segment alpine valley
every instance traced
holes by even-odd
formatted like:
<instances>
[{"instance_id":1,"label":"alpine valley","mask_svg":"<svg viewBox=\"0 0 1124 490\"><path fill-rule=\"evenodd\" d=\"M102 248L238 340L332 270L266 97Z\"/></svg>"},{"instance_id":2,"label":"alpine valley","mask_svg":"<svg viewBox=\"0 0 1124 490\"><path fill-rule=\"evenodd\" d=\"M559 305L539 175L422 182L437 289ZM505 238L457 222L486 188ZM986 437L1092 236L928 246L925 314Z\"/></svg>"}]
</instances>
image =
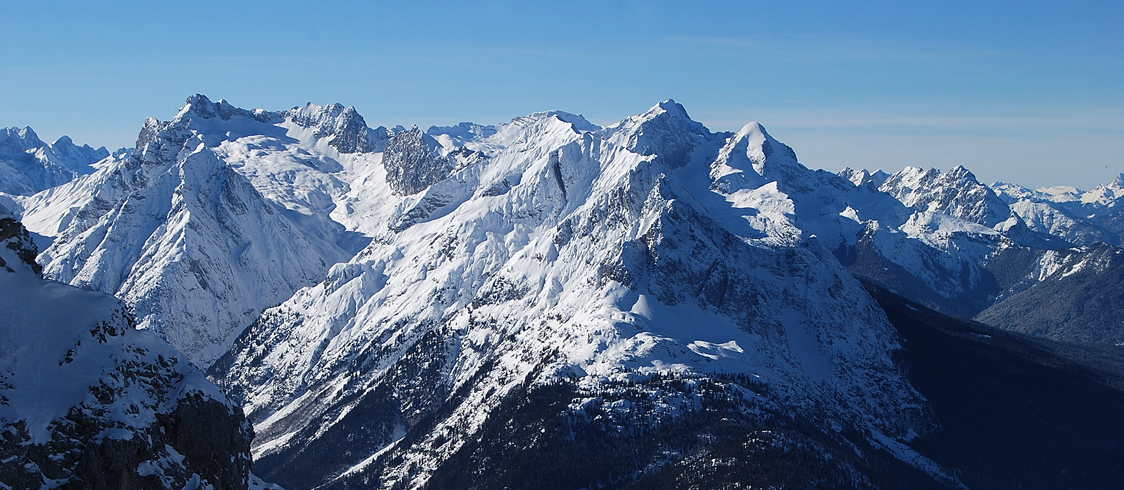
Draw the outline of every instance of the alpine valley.
<instances>
[{"instance_id":1,"label":"alpine valley","mask_svg":"<svg viewBox=\"0 0 1124 490\"><path fill-rule=\"evenodd\" d=\"M352 107L307 105L283 111L247 110L194 94L170 121L145 120L135 147L112 152L61 140L44 144L29 127L0 130L0 309L6 312L0 335L0 486L7 488L278 488L297 489L414 488L1110 488L1124 480L1124 202L1124 176L1090 191L980 183L969 170L811 171L757 122L733 132L711 132L671 99L605 128L559 111L535 113L498 125L372 128Z\"/></svg>"}]
</instances>

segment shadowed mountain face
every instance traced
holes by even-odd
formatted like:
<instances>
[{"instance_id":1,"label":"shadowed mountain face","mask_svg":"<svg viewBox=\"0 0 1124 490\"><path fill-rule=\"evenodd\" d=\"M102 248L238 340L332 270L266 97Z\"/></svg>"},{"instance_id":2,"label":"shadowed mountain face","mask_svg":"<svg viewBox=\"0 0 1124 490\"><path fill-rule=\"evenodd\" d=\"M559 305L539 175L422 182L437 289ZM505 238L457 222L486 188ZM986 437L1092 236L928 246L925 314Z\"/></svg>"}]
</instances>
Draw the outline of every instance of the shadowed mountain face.
<instances>
[{"instance_id":1,"label":"shadowed mountain face","mask_svg":"<svg viewBox=\"0 0 1124 490\"><path fill-rule=\"evenodd\" d=\"M1036 339L940 314L868 283L867 287L902 336L904 348L899 355L913 386L928 400L937 428L910 443L913 448L954 473L964 484L973 489L1002 488L1111 488L1124 478L1124 469L1117 463L1124 459L1124 354L1117 349Z\"/></svg>"},{"instance_id":2,"label":"shadowed mountain face","mask_svg":"<svg viewBox=\"0 0 1124 490\"><path fill-rule=\"evenodd\" d=\"M978 314L979 321L1008 330L1059 340L1124 346L1124 318L1119 313L1124 300L1124 250L1102 243L1079 248L1044 252L1036 267L1032 270L1000 300Z\"/></svg>"}]
</instances>

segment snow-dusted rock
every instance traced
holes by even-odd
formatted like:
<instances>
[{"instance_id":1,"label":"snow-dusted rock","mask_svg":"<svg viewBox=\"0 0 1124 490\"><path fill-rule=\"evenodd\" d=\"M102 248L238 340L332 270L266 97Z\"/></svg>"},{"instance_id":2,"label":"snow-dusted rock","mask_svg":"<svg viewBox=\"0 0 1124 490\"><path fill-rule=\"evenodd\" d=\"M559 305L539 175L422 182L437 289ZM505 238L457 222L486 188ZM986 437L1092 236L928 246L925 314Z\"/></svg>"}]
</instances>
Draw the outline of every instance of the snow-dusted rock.
<instances>
[{"instance_id":1,"label":"snow-dusted rock","mask_svg":"<svg viewBox=\"0 0 1124 490\"><path fill-rule=\"evenodd\" d=\"M1032 190L1013 184L997 183L993 186L1000 198L1009 203L1011 209L1021 217L1030 229L1059 237L1075 245L1083 246L1101 242L1117 245L1124 243L1124 204L1124 173L1109 184L1102 184L1089 191L1084 191L1068 186L1062 186Z\"/></svg>"}]
</instances>

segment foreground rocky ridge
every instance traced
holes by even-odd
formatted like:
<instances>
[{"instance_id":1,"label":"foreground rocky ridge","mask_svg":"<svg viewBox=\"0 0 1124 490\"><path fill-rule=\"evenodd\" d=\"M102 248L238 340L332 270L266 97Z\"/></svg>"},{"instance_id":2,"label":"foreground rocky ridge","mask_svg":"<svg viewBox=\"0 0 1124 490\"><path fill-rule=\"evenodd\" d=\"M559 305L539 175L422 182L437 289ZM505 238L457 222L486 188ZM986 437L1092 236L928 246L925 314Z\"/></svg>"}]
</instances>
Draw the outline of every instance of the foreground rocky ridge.
<instances>
[{"instance_id":1,"label":"foreground rocky ridge","mask_svg":"<svg viewBox=\"0 0 1124 490\"><path fill-rule=\"evenodd\" d=\"M125 307L113 297L42 279L33 258L35 249L26 230L5 210L0 210L0 307L6 317L0 337L0 481L5 488L130 488L163 489L200 488L247 489L251 461L249 451L253 432L238 406L234 405L180 355L148 333L135 331Z\"/></svg>"}]
</instances>

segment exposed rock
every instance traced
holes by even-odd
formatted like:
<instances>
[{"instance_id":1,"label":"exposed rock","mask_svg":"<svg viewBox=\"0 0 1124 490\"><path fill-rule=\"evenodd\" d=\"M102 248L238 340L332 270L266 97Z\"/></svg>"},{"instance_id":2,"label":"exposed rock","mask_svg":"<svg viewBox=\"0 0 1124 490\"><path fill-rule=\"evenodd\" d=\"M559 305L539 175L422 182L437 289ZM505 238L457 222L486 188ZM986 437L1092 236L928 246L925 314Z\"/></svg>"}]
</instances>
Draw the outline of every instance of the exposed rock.
<instances>
[{"instance_id":1,"label":"exposed rock","mask_svg":"<svg viewBox=\"0 0 1124 490\"><path fill-rule=\"evenodd\" d=\"M454 167L449 158L440 154L436 140L425 134L416 126L409 130L396 134L387 141L383 156L383 164L386 169L386 181L397 195L410 195L415 194L448 177Z\"/></svg>"}]
</instances>

